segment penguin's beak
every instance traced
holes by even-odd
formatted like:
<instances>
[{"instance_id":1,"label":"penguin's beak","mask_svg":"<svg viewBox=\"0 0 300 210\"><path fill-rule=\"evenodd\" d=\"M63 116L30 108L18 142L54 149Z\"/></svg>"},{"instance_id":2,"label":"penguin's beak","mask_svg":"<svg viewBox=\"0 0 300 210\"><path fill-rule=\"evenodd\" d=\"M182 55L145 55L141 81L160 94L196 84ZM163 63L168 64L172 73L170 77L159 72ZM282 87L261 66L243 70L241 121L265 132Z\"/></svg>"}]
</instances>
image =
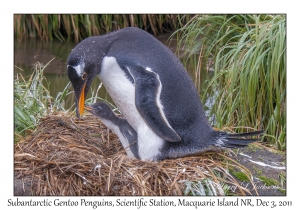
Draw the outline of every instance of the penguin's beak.
<instances>
[{"instance_id":1,"label":"penguin's beak","mask_svg":"<svg viewBox=\"0 0 300 210\"><path fill-rule=\"evenodd\" d=\"M91 106L87 104L85 104L84 109L93 114L94 112L94 108Z\"/></svg>"},{"instance_id":2,"label":"penguin's beak","mask_svg":"<svg viewBox=\"0 0 300 210\"><path fill-rule=\"evenodd\" d=\"M81 117L83 114L85 107L85 102L88 91L92 82L93 78L82 81L83 80L78 80L83 83L80 84L79 82L77 83L73 83L76 85L73 85L76 98L76 113L78 118L82 118Z\"/></svg>"},{"instance_id":3,"label":"penguin's beak","mask_svg":"<svg viewBox=\"0 0 300 210\"><path fill-rule=\"evenodd\" d=\"M86 103L84 107L85 109L85 110L89 111L93 110L93 108L87 104Z\"/></svg>"},{"instance_id":4,"label":"penguin's beak","mask_svg":"<svg viewBox=\"0 0 300 210\"><path fill-rule=\"evenodd\" d=\"M73 83L76 85L73 85L75 94L76 102L76 114L78 118L82 118L80 117L82 116L84 111L85 103L86 96L88 92L90 84L89 81L85 80L85 81L80 80L81 84L79 82L77 83Z\"/></svg>"},{"instance_id":5,"label":"penguin's beak","mask_svg":"<svg viewBox=\"0 0 300 210\"><path fill-rule=\"evenodd\" d=\"M85 110L89 111L93 109L90 105L86 104L85 103L84 108Z\"/></svg>"},{"instance_id":6,"label":"penguin's beak","mask_svg":"<svg viewBox=\"0 0 300 210\"><path fill-rule=\"evenodd\" d=\"M77 103L76 112L77 112L77 116L79 119L82 115L83 114L85 105L84 106L85 102L85 96L86 98L85 94L86 82L83 86L83 87L80 94L79 99Z\"/></svg>"}]
</instances>

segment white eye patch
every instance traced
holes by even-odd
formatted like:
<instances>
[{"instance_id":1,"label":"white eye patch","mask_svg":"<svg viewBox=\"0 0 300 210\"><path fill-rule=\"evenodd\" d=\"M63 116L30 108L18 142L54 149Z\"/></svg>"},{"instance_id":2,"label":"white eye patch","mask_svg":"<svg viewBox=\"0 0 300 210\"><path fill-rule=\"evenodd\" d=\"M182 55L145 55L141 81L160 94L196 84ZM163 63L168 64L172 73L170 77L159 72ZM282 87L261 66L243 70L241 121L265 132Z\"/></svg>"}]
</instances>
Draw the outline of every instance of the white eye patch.
<instances>
[{"instance_id":1,"label":"white eye patch","mask_svg":"<svg viewBox=\"0 0 300 210\"><path fill-rule=\"evenodd\" d=\"M81 57L79 64L76 66L72 66L73 70L74 68L76 72L79 77L83 77L82 76L84 72L85 64L82 58ZM69 64L67 67L70 66Z\"/></svg>"}]
</instances>

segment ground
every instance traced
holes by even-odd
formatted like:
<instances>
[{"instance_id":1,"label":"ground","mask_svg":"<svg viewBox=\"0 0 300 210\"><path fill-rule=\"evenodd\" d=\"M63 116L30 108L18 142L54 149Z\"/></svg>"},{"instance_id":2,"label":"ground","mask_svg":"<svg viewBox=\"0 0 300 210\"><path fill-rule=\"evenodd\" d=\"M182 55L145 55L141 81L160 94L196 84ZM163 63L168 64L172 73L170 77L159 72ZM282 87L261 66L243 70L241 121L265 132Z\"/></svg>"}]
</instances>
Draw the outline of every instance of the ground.
<instances>
[{"instance_id":1,"label":"ground","mask_svg":"<svg viewBox=\"0 0 300 210\"><path fill-rule=\"evenodd\" d=\"M254 144L242 149L236 150L237 155L235 159L242 165L251 171L253 177L253 181L256 187L257 191L260 196L281 196L286 195L286 185L285 181L286 173L286 154L282 152L273 149L269 149L255 144ZM255 195L255 191L252 186L247 181L243 180L239 180L241 184L245 186L250 190L253 195Z\"/></svg>"}]
</instances>

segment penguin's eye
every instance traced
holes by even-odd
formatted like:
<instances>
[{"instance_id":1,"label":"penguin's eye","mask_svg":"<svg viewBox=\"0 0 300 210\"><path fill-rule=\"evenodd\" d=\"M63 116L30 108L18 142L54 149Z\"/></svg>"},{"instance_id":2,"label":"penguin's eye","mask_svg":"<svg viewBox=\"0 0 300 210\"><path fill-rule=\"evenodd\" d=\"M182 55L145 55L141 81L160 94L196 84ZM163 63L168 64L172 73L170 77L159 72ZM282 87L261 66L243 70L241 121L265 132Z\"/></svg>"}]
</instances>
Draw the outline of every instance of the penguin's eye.
<instances>
[{"instance_id":1,"label":"penguin's eye","mask_svg":"<svg viewBox=\"0 0 300 210\"><path fill-rule=\"evenodd\" d=\"M82 76L82 80L85 80L87 77L87 73L85 71Z\"/></svg>"}]
</instances>

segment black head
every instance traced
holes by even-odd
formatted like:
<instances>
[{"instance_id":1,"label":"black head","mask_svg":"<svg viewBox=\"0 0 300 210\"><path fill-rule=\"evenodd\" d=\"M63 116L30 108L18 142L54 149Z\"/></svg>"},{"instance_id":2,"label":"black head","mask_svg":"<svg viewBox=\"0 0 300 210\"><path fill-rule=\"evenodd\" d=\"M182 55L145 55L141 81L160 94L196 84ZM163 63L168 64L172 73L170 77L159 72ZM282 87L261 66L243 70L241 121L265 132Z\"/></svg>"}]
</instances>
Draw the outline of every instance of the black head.
<instances>
[{"instance_id":1,"label":"black head","mask_svg":"<svg viewBox=\"0 0 300 210\"><path fill-rule=\"evenodd\" d=\"M106 119L112 121L115 115L114 114L109 105L103 102L99 102L89 105L86 104L85 107L85 109L94 115L101 119Z\"/></svg>"},{"instance_id":2,"label":"black head","mask_svg":"<svg viewBox=\"0 0 300 210\"><path fill-rule=\"evenodd\" d=\"M96 52L95 51L95 46L91 45L92 41L88 39L83 41L74 48L70 54L68 59L67 70L68 77L72 84L74 89L76 100L76 109L77 117L80 118L83 113L86 96L93 80L100 71L101 62L103 57L101 56L95 56Z\"/></svg>"}]
</instances>

